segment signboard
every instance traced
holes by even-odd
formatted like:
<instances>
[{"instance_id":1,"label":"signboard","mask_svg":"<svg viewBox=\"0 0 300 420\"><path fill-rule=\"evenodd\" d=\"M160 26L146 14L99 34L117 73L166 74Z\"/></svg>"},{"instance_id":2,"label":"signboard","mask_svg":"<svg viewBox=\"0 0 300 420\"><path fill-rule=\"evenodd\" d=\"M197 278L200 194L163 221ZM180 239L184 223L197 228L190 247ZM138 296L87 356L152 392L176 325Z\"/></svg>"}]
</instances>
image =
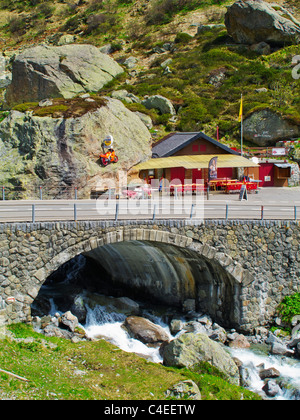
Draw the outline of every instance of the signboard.
<instances>
[{"instance_id":1,"label":"signboard","mask_svg":"<svg viewBox=\"0 0 300 420\"><path fill-rule=\"evenodd\" d=\"M285 156L286 154L286 149L284 148L272 148L272 156Z\"/></svg>"},{"instance_id":2,"label":"signboard","mask_svg":"<svg viewBox=\"0 0 300 420\"><path fill-rule=\"evenodd\" d=\"M248 200L247 191L246 185L244 183L241 187L239 198L240 201L247 200Z\"/></svg>"},{"instance_id":3,"label":"signboard","mask_svg":"<svg viewBox=\"0 0 300 420\"><path fill-rule=\"evenodd\" d=\"M213 157L209 162L208 170L209 172L209 181L212 180L217 179L217 161L218 157Z\"/></svg>"}]
</instances>

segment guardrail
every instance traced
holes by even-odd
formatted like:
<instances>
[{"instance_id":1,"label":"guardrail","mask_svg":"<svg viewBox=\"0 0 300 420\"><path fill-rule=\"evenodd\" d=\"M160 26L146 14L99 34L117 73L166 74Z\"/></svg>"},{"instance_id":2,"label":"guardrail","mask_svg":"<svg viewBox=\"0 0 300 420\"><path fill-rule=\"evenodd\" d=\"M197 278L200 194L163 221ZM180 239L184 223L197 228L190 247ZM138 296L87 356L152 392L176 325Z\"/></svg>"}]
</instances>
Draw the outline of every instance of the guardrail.
<instances>
[{"instance_id":1,"label":"guardrail","mask_svg":"<svg viewBox=\"0 0 300 420\"><path fill-rule=\"evenodd\" d=\"M166 201L152 200L115 200L92 200L82 202L78 200L47 202L5 202L0 203L0 223L23 222L29 223L59 221L82 221L105 220L113 221L126 220L155 220L159 219L194 220L288 220L296 221L300 220L300 206L266 205L251 204L238 202L229 204L205 202L199 203L192 199L180 201L179 203L175 200Z\"/></svg>"}]
</instances>

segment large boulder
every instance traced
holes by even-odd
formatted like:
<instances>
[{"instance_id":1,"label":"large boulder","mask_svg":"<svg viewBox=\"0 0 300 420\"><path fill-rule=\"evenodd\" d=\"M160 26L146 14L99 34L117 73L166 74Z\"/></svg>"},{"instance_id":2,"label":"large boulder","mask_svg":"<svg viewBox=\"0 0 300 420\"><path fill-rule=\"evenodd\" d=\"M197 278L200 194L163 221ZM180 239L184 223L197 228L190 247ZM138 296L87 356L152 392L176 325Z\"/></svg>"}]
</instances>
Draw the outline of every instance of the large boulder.
<instances>
[{"instance_id":1,"label":"large boulder","mask_svg":"<svg viewBox=\"0 0 300 420\"><path fill-rule=\"evenodd\" d=\"M300 23L294 19L292 15L287 10L276 4L267 2L260 0L239 0L229 7L225 16L225 25L230 36L238 43L255 44L259 43L263 41L272 44L282 46L288 44L296 44L300 42Z\"/></svg>"},{"instance_id":2,"label":"large boulder","mask_svg":"<svg viewBox=\"0 0 300 420\"><path fill-rule=\"evenodd\" d=\"M185 367L189 368L202 362L208 362L224 373L227 377L229 382L239 385L239 371L237 366L229 354L224 349L221 345L213 341L203 334L186 333L171 341L164 349L164 365L168 366Z\"/></svg>"},{"instance_id":3,"label":"large boulder","mask_svg":"<svg viewBox=\"0 0 300 420\"><path fill-rule=\"evenodd\" d=\"M156 324L145 318L136 316L128 316L125 321L124 326L127 330L131 336L141 341L146 344L160 344L164 342L168 342L170 339L169 335L166 332L162 327Z\"/></svg>"},{"instance_id":4,"label":"large boulder","mask_svg":"<svg viewBox=\"0 0 300 420\"><path fill-rule=\"evenodd\" d=\"M104 189L106 180L118 180L120 171L127 171L133 166L141 161L146 160L151 157L151 135L146 127L137 116L116 99L106 98L106 104L79 117L61 118L56 118L48 116L42 117L26 112L12 111L0 124L0 148L2 159L8 159L10 163L0 169L0 179L18 179L21 185L44 185L44 198L52 198L61 193L61 197L69 198L74 197L74 187L78 188L82 197L88 197L92 189ZM103 139L110 133L114 138L114 147L119 158L119 162L103 169L99 163L98 157L102 150L101 146Z\"/></svg>"},{"instance_id":5,"label":"large boulder","mask_svg":"<svg viewBox=\"0 0 300 420\"><path fill-rule=\"evenodd\" d=\"M55 46L38 46L27 49L16 57L12 66L12 82L7 91L6 96L6 100L9 105L26 102L38 102L46 98L60 97L71 98L81 93L94 91L98 91L115 77L123 72L123 68L109 56L100 52L99 49L91 45L83 45L71 44L73 45Z\"/></svg>"},{"instance_id":6,"label":"large boulder","mask_svg":"<svg viewBox=\"0 0 300 420\"><path fill-rule=\"evenodd\" d=\"M176 113L175 109L171 101L163 96L159 95L154 95L149 97L142 101L142 105L143 105L148 109L156 109L162 114L168 114L175 115Z\"/></svg>"},{"instance_id":7,"label":"large boulder","mask_svg":"<svg viewBox=\"0 0 300 420\"><path fill-rule=\"evenodd\" d=\"M260 146L268 146L275 145L277 141L298 137L300 134L300 127L290 120L281 116L281 115L270 109L264 109L253 112L252 114L245 118L243 125L244 138Z\"/></svg>"}]
</instances>

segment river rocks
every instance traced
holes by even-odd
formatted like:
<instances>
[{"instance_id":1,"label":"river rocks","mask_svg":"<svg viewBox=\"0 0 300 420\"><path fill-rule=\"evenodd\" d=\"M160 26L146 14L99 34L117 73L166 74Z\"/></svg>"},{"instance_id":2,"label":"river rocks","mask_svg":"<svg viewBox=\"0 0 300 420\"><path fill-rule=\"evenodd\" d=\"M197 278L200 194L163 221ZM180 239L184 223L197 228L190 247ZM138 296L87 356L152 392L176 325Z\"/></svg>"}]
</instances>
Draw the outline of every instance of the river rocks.
<instances>
[{"instance_id":1,"label":"river rocks","mask_svg":"<svg viewBox=\"0 0 300 420\"><path fill-rule=\"evenodd\" d=\"M225 24L229 35L238 43L255 44L259 43L263 41L272 44L282 46L288 44L297 44L300 40L300 24L286 9L275 3L271 4L261 0L239 0L229 7L225 16Z\"/></svg>"},{"instance_id":2,"label":"river rocks","mask_svg":"<svg viewBox=\"0 0 300 420\"><path fill-rule=\"evenodd\" d=\"M78 318L69 311L67 311L60 317L59 321L63 326L68 327L73 333L78 325Z\"/></svg>"},{"instance_id":3,"label":"river rocks","mask_svg":"<svg viewBox=\"0 0 300 420\"><path fill-rule=\"evenodd\" d=\"M276 368L272 367L267 369L262 369L259 373L260 378L263 380L269 378L278 378L280 375L280 373Z\"/></svg>"},{"instance_id":4,"label":"river rocks","mask_svg":"<svg viewBox=\"0 0 300 420\"><path fill-rule=\"evenodd\" d=\"M104 85L123 72L123 68L107 55L102 53L95 47L91 45L73 45L56 46L38 46L27 49L16 57L12 66L12 82L7 91L6 96L6 100L10 106L17 103L40 101L46 98L58 97L71 98L81 93L96 91L100 90Z\"/></svg>"},{"instance_id":5,"label":"river rocks","mask_svg":"<svg viewBox=\"0 0 300 420\"><path fill-rule=\"evenodd\" d=\"M56 313L55 316L47 315L41 318L37 316L32 319L32 324L35 330L42 333L48 337L55 337L62 338L70 340L75 343L87 339L85 332L79 325L77 317L69 311L62 314Z\"/></svg>"},{"instance_id":6,"label":"river rocks","mask_svg":"<svg viewBox=\"0 0 300 420\"><path fill-rule=\"evenodd\" d=\"M262 109L264 110L255 111L244 120L243 128L244 130L244 138L260 146L264 146L275 145L277 141L298 137L300 134L300 126L291 121L283 117L279 114L269 109Z\"/></svg>"},{"instance_id":7,"label":"river rocks","mask_svg":"<svg viewBox=\"0 0 300 420\"><path fill-rule=\"evenodd\" d=\"M62 118L42 117L16 111L11 111L9 115L0 125L0 142L3 146L2 159L12 160L11 165L14 169L14 176L22 181L25 173L30 173L32 182L36 181L40 185L47 184L47 191L51 190L65 198L74 197L74 188L84 188L82 197L89 197L92 189L103 189L106 177L112 179L118 176L114 168L126 171L139 162L151 156L150 133L139 117L129 110L118 100L106 97L104 105L79 117ZM108 133L113 135L115 142L115 149L119 158L119 164L103 168L99 165L98 157L102 150L101 145L102 141ZM2 168L4 177L9 175L6 168Z\"/></svg>"},{"instance_id":8,"label":"river rocks","mask_svg":"<svg viewBox=\"0 0 300 420\"><path fill-rule=\"evenodd\" d=\"M241 348L239 349L245 348L249 348L250 346L250 344L246 337L242 334L235 333L235 335L231 341L229 343L229 347L234 348ZM229 337L228 335L227 337Z\"/></svg>"},{"instance_id":9,"label":"river rocks","mask_svg":"<svg viewBox=\"0 0 300 420\"><path fill-rule=\"evenodd\" d=\"M277 383L273 380L268 380L265 384L262 389L264 390L267 395L267 396L272 397L276 396L279 392L280 394L281 389Z\"/></svg>"},{"instance_id":10,"label":"river rocks","mask_svg":"<svg viewBox=\"0 0 300 420\"><path fill-rule=\"evenodd\" d=\"M270 353L274 355L285 356L290 356L294 354L294 351L290 349L283 343L275 341L271 345Z\"/></svg>"},{"instance_id":11,"label":"river rocks","mask_svg":"<svg viewBox=\"0 0 300 420\"><path fill-rule=\"evenodd\" d=\"M191 367L201 362L208 362L223 372L228 378L229 382L235 384L239 384L239 373L238 368L229 354L225 351L221 345L211 340L204 334L185 333L171 341L164 349L164 363L166 366Z\"/></svg>"},{"instance_id":12,"label":"river rocks","mask_svg":"<svg viewBox=\"0 0 300 420\"><path fill-rule=\"evenodd\" d=\"M124 325L130 335L146 344L161 344L165 342L169 342L170 338L169 336L163 328L153 323L149 320L145 318L136 316L131 316L126 318Z\"/></svg>"}]
</instances>

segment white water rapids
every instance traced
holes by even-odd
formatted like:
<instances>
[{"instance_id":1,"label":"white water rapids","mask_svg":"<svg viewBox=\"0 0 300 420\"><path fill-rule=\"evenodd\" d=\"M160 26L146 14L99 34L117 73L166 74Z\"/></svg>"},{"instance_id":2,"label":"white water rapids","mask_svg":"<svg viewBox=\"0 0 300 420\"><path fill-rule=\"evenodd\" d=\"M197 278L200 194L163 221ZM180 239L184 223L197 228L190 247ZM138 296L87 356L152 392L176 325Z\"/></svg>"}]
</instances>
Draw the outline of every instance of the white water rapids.
<instances>
[{"instance_id":1,"label":"white water rapids","mask_svg":"<svg viewBox=\"0 0 300 420\"><path fill-rule=\"evenodd\" d=\"M105 306L97 305L92 309L88 307L86 323L84 326L86 333L89 338L103 338L115 345L124 351L134 353L141 355L154 362L159 363L163 361L158 348L149 347L137 339L131 338L127 332L122 326L126 318L126 314L115 312L108 312ZM154 323L161 325L169 335L171 340L173 338L167 325L162 322L157 316Z\"/></svg>"},{"instance_id":2,"label":"white water rapids","mask_svg":"<svg viewBox=\"0 0 300 420\"><path fill-rule=\"evenodd\" d=\"M238 358L243 364L243 365L247 370L249 376L248 379L250 384L249 389L265 397L267 397L262 389L265 383L259 376L257 366L264 364L264 369L268 369L272 367L276 369L280 372L280 378L285 385L282 388L280 393L272 399L281 400L286 400L295 399L295 391L298 391L297 399L300 399L300 362L299 360L286 357L263 354L262 352L258 352L254 350L242 349L231 349L230 353L234 357Z\"/></svg>"}]
</instances>

